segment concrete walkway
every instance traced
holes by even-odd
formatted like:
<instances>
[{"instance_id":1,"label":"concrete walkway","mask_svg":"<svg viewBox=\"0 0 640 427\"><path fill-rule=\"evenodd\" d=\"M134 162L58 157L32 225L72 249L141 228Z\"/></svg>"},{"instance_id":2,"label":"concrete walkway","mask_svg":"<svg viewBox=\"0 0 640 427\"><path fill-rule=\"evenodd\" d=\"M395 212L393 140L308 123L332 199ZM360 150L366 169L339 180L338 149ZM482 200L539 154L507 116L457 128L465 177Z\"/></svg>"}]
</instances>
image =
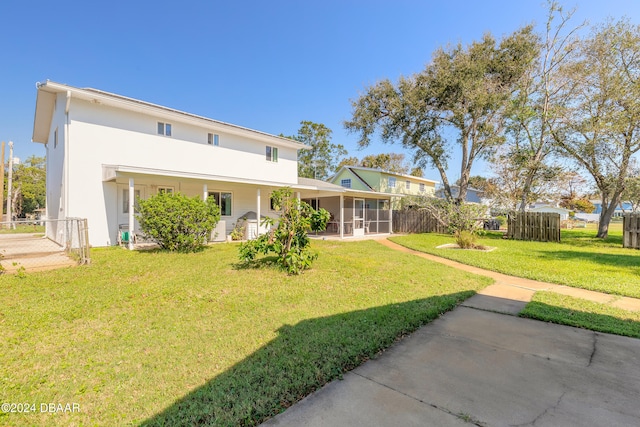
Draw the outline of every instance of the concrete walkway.
<instances>
[{"instance_id":1,"label":"concrete walkway","mask_svg":"<svg viewBox=\"0 0 640 427\"><path fill-rule=\"evenodd\" d=\"M344 375L344 379L330 383L264 424L268 426L598 426L640 426L640 340L521 318L511 315L520 311L536 290L550 290L630 309L638 309L638 301L633 299L614 299L609 295L507 276L420 253L416 255L475 273L494 277L496 283L470 299L461 306L430 323L373 359ZM381 239L382 244L407 252L415 252Z\"/></svg>"},{"instance_id":2,"label":"concrete walkway","mask_svg":"<svg viewBox=\"0 0 640 427\"><path fill-rule=\"evenodd\" d=\"M625 297L549 283L511 276L467 265L451 260L428 254L410 249L385 239L377 240L380 244L399 251L413 254L420 257L468 272L488 277L495 280L494 284L478 292L478 294L465 302L465 305L471 305L477 308L517 315L531 299L534 292L544 290L605 304L631 311L640 311L640 299ZM496 307L496 300L484 298L488 296L504 299L504 306ZM491 304L488 306L484 306L483 300Z\"/></svg>"}]
</instances>

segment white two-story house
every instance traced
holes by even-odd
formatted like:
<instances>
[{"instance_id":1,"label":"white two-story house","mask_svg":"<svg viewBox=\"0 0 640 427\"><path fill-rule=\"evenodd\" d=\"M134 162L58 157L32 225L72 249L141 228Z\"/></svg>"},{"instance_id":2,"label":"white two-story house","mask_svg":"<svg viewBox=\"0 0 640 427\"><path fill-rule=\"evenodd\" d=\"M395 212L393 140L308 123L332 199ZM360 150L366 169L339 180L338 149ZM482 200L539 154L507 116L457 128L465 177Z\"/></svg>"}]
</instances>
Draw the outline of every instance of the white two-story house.
<instances>
[{"instance_id":1,"label":"white two-story house","mask_svg":"<svg viewBox=\"0 0 640 427\"><path fill-rule=\"evenodd\" d=\"M279 187L291 187L298 197L314 201L318 208L324 203L334 207L335 219L339 222L340 234L356 235L355 226L347 227L346 222L358 218L357 207L364 207L365 196L374 205L376 218L390 216L390 212L379 215L377 209L390 210L387 195L350 191L320 181L297 179L297 151L309 147L292 140L99 90L74 87L49 81L38 85L32 141L46 145L47 173L47 198L46 215L47 219L88 218L91 246L106 246L116 244L119 231L123 226L136 231L138 226L134 213L135 198L143 199L160 192L180 192L191 196L214 197L221 209L221 220L216 229L219 240L223 240L231 231L235 222L249 213L254 218L277 215L270 208L270 193ZM64 230L53 221L47 223L47 238L63 243ZM391 232L390 218L387 225L379 232ZM365 225L363 212L360 224L360 231Z\"/></svg>"}]
</instances>

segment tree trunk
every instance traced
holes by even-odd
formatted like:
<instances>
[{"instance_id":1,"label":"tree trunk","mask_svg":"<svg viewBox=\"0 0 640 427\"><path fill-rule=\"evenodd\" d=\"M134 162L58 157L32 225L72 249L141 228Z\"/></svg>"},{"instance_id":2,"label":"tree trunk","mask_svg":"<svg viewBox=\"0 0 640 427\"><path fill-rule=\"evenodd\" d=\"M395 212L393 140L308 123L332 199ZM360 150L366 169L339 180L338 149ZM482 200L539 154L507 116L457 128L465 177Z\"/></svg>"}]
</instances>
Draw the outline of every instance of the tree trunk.
<instances>
[{"instance_id":1,"label":"tree trunk","mask_svg":"<svg viewBox=\"0 0 640 427\"><path fill-rule=\"evenodd\" d=\"M601 211L600 215L598 228L598 232L596 236L598 238L606 239L608 236L608 228L616 208L620 200L621 196L620 192L616 191L611 199L608 204L606 204L607 198L603 192Z\"/></svg>"},{"instance_id":2,"label":"tree trunk","mask_svg":"<svg viewBox=\"0 0 640 427\"><path fill-rule=\"evenodd\" d=\"M597 235L595 237L605 239L608 237L608 229L609 225L613 212L608 209L603 208L600 215Z\"/></svg>"}]
</instances>

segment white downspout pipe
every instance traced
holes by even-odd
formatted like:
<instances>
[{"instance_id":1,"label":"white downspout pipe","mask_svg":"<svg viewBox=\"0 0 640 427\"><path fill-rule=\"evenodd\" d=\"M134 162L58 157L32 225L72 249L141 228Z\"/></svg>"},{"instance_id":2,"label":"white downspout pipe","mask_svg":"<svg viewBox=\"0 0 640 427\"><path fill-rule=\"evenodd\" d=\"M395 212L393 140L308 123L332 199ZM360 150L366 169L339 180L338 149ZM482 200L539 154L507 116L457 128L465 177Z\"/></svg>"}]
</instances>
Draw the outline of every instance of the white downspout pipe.
<instances>
[{"instance_id":1,"label":"white downspout pipe","mask_svg":"<svg viewBox=\"0 0 640 427\"><path fill-rule=\"evenodd\" d=\"M70 140L69 136L70 120L69 116L71 97L71 91L67 91L66 94L65 117L64 132L64 220L69 216L69 140Z\"/></svg>"}]
</instances>

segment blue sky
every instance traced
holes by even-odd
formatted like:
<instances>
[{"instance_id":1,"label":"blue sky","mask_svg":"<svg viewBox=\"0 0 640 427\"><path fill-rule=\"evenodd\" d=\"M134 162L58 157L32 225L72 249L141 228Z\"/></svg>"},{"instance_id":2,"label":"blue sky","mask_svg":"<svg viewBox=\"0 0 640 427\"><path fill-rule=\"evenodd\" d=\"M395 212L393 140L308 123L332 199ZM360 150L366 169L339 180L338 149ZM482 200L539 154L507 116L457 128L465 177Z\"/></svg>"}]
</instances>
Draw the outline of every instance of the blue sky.
<instances>
[{"instance_id":1,"label":"blue sky","mask_svg":"<svg viewBox=\"0 0 640 427\"><path fill-rule=\"evenodd\" d=\"M350 99L354 99L368 86L383 78L395 79L419 71L428 63L434 50L449 43L467 43L480 38L485 31L501 37L528 23L545 24L546 4L539 0L430 1L406 0L381 1L375 0L167 1L160 0L58 1L4 0L0 5L0 140L15 142L15 156L24 159L32 154L45 155L44 147L31 141L37 81L50 80L79 87L91 87L147 101L274 134L295 135L302 119L322 123L333 130L333 142L343 144L352 156L384 152L402 152L400 145L385 145L375 142L366 150L358 150L355 135L348 135L341 124L351 115ZM640 2L635 0L576 0L563 3L566 9L577 6L574 24L587 20L592 24L603 22L606 18L627 16L634 23L640 22ZM460 170L456 159L450 166L450 179L455 180ZM426 170L425 177L440 180L436 170ZM473 173L485 173L485 166L479 163Z\"/></svg>"}]
</instances>

